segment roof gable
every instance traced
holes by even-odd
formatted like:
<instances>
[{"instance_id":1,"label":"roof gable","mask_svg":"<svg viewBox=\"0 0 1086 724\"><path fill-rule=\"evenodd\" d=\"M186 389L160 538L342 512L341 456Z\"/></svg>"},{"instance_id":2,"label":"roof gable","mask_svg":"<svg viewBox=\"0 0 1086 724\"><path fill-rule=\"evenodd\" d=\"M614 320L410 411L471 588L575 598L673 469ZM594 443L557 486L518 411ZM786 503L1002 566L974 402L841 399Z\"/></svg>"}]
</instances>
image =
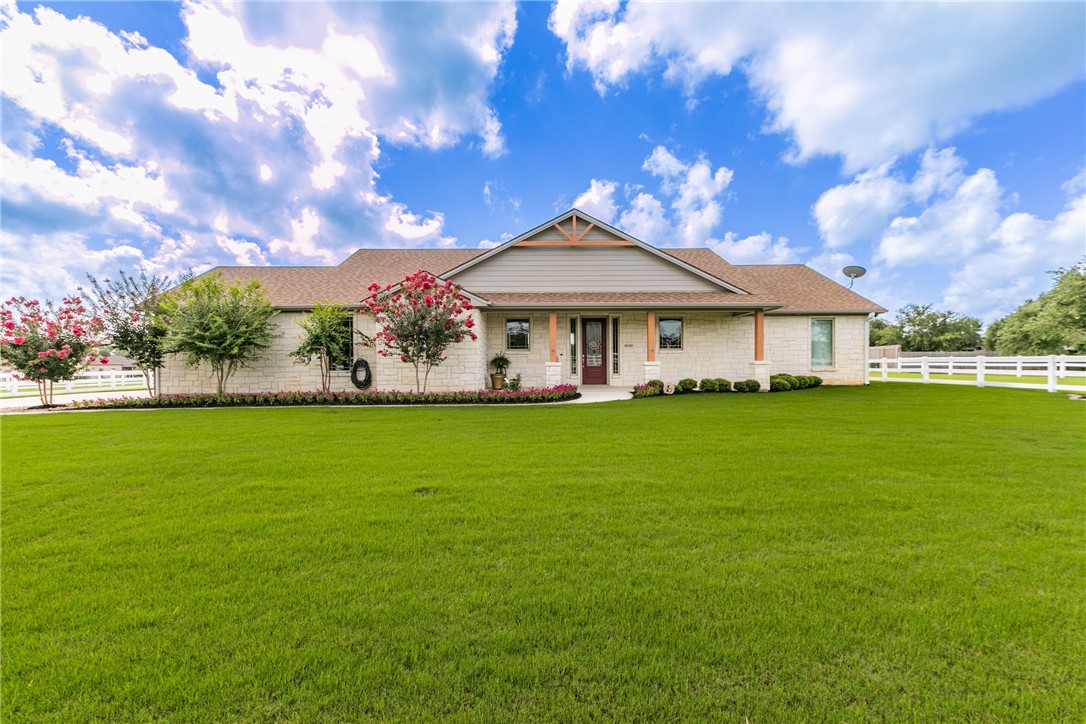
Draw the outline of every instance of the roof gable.
<instances>
[{"instance_id":1,"label":"roof gable","mask_svg":"<svg viewBox=\"0 0 1086 724\"><path fill-rule=\"evenodd\" d=\"M744 294L748 291L679 258L668 254L616 228L577 209L572 209L518 236L447 271L444 276L467 286L475 275L469 276L464 273L514 249L575 249L598 250L617 247L626 247L637 250L703 281L706 288Z\"/></svg>"}]
</instances>

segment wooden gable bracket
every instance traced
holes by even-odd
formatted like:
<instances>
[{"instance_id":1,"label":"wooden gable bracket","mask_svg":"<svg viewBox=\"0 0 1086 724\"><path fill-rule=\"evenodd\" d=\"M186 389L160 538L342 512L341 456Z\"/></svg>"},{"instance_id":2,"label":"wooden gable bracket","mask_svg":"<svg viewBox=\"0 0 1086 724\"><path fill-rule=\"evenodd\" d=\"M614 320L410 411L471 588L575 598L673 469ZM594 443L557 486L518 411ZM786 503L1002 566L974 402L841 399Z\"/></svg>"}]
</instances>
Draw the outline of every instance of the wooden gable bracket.
<instances>
[{"instance_id":1,"label":"wooden gable bracket","mask_svg":"<svg viewBox=\"0 0 1086 724\"><path fill-rule=\"evenodd\" d=\"M595 223L591 222L578 234L577 223L579 218L575 213L572 217L572 235L561 227L560 223L555 223L551 225L564 237L565 241L559 240L524 240L515 245L529 247L533 246L554 247L582 246L590 247L635 246L631 242L621 239L586 241L584 238L591 229L595 227Z\"/></svg>"}]
</instances>

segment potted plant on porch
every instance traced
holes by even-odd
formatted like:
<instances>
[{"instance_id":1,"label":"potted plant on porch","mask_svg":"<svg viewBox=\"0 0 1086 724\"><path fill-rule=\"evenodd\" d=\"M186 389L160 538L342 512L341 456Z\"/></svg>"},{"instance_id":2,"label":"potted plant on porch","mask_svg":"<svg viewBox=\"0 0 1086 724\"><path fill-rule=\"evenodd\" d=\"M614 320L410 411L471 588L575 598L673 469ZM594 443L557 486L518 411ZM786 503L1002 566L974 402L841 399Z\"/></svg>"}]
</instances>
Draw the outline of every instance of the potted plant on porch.
<instances>
[{"instance_id":1,"label":"potted plant on porch","mask_svg":"<svg viewBox=\"0 0 1086 724\"><path fill-rule=\"evenodd\" d=\"M510 362L509 358L502 352L498 352L490 361L490 366L496 371L490 375L492 387L495 389L500 389L504 387L505 383L505 375Z\"/></svg>"}]
</instances>

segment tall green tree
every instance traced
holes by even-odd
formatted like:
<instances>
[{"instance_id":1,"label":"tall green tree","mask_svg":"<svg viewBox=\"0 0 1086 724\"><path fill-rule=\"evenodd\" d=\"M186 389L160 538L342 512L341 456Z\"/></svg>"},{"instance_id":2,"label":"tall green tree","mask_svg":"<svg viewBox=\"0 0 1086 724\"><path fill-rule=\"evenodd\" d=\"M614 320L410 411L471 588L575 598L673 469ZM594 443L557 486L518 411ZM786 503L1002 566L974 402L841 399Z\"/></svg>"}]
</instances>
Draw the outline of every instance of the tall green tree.
<instances>
[{"instance_id":1,"label":"tall green tree","mask_svg":"<svg viewBox=\"0 0 1086 724\"><path fill-rule=\"evenodd\" d=\"M992 324L988 331L989 342L1000 354L1017 355L1036 355L1072 353L1086 353L1086 257L1076 265L1051 272L1054 279L1053 287L1034 300L1027 300L1016 311Z\"/></svg>"},{"instance_id":2,"label":"tall green tree","mask_svg":"<svg viewBox=\"0 0 1086 724\"><path fill-rule=\"evenodd\" d=\"M196 366L207 362L217 383L218 395L224 394L226 384L235 371L262 356L278 335L273 317L277 314L268 300L259 282L225 284L220 274L214 273L186 281L168 295L163 307L167 317L167 351L183 354L187 365Z\"/></svg>"},{"instance_id":3,"label":"tall green tree","mask_svg":"<svg viewBox=\"0 0 1086 724\"><path fill-rule=\"evenodd\" d=\"M982 341L980 332L981 322L977 318L936 309L931 305L907 305L897 312L897 325L900 330L902 350L907 351L968 351L980 348Z\"/></svg>"},{"instance_id":4,"label":"tall green tree","mask_svg":"<svg viewBox=\"0 0 1086 724\"><path fill-rule=\"evenodd\" d=\"M291 356L307 364L316 359L320 368L322 392L328 393L330 387L332 365L346 361L350 356L351 346L353 342L349 323L353 313L339 305L317 303L311 312L304 315L296 324L302 328L304 335L296 349L291 352Z\"/></svg>"},{"instance_id":5,"label":"tall green tree","mask_svg":"<svg viewBox=\"0 0 1086 724\"><path fill-rule=\"evenodd\" d=\"M129 357L143 374L149 394L154 394L155 375L162 367L165 361L167 329L162 307L165 291L173 285L169 277L149 276L141 269L138 276L131 276L121 270L118 278L100 280L88 275L91 286L88 301L92 309L103 320L105 336L110 340L111 347Z\"/></svg>"},{"instance_id":6,"label":"tall green tree","mask_svg":"<svg viewBox=\"0 0 1086 724\"><path fill-rule=\"evenodd\" d=\"M902 344L901 328L895 324L891 324L880 318L876 317L870 321L870 344L873 346L883 346L898 345Z\"/></svg>"}]
</instances>

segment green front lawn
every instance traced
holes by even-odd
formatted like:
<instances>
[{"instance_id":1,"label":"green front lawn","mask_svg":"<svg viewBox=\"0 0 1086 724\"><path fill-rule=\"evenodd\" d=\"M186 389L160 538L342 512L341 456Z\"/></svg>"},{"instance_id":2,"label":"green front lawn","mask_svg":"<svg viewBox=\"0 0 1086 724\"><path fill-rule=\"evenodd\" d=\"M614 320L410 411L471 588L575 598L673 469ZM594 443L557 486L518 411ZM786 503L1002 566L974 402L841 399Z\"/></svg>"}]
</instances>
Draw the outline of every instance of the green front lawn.
<instances>
[{"instance_id":1,"label":"green front lawn","mask_svg":"<svg viewBox=\"0 0 1086 724\"><path fill-rule=\"evenodd\" d=\"M1025 375L1018 377L1014 374L998 374L986 373L985 378L986 382L1006 382L1036 385L1043 388L1049 382L1046 375ZM945 373L929 373L930 380L945 380L965 382L976 382L976 374L957 372L952 375ZM1078 376L1062 376L1057 378L1057 385L1071 385L1086 386L1086 377ZM922 372L888 372L888 378L893 379L922 379ZM872 382L881 381L881 371L873 369L870 376Z\"/></svg>"},{"instance_id":2,"label":"green front lawn","mask_svg":"<svg viewBox=\"0 0 1086 724\"><path fill-rule=\"evenodd\" d=\"M910 385L878 385L765 395L700 395L615 403L516 408L316 408L164 410L9 416L2 419L2 720L341 721L368 718L416 720L871 720L1082 721L1086 713L1085 403L1029 391Z\"/></svg>"}]
</instances>

